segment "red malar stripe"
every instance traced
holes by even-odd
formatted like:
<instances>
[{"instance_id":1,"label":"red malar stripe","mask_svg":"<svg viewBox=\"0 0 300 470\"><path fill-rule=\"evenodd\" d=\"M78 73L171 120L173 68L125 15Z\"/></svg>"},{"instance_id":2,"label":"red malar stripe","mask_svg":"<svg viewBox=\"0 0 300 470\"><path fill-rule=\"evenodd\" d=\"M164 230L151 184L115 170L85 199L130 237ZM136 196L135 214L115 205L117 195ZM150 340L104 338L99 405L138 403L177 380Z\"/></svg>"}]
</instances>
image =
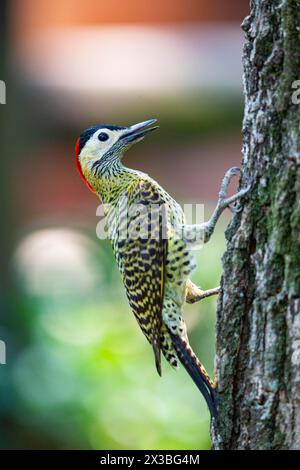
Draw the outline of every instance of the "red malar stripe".
<instances>
[{"instance_id":1,"label":"red malar stripe","mask_svg":"<svg viewBox=\"0 0 300 470\"><path fill-rule=\"evenodd\" d=\"M94 193L96 192L92 187L85 177L82 170L79 160L79 154L80 138L78 138L75 145L75 149L76 167L78 172L80 176L86 184L90 190Z\"/></svg>"}]
</instances>

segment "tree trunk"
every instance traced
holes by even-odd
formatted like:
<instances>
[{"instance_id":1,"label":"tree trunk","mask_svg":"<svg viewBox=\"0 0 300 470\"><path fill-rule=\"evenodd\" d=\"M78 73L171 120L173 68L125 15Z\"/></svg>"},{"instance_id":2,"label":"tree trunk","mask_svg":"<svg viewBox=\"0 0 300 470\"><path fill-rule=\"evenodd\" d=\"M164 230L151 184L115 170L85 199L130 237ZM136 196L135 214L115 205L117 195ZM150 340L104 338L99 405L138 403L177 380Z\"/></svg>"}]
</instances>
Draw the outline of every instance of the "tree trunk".
<instances>
[{"instance_id":1,"label":"tree trunk","mask_svg":"<svg viewBox=\"0 0 300 470\"><path fill-rule=\"evenodd\" d=\"M217 369L219 404L219 430L222 449L300 449L300 203L300 141L299 137L300 109L295 91L295 81L300 79L300 0L252 0L250 14L243 23L246 39L243 53L245 108L243 127L244 142L243 149L243 168L242 187L251 184L252 190L243 205L243 211L235 216L226 233L228 244L223 260L222 291L219 298L217 320Z\"/></svg>"}]
</instances>

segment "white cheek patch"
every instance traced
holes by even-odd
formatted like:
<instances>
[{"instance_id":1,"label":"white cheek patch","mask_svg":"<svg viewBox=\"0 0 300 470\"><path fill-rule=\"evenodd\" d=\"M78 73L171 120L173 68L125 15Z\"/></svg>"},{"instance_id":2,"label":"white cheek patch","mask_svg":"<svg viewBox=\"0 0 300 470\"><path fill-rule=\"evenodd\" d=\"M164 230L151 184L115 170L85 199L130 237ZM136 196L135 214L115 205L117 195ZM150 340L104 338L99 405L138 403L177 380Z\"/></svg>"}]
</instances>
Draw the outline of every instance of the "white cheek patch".
<instances>
[{"instance_id":1,"label":"white cheek patch","mask_svg":"<svg viewBox=\"0 0 300 470\"><path fill-rule=\"evenodd\" d=\"M80 154L80 162L83 172L90 169L95 161L100 160L107 151L116 143L123 131L121 130L110 130L105 128L101 128L93 134L89 140L86 143ZM110 137L105 141L100 141L97 136L101 133L105 133Z\"/></svg>"},{"instance_id":2,"label":"white cheek patch","mask_svg":"<svg viewBox=\"0 0 300 470\"><path fill-rule=\"evenodd\" d=\"M115 143L119 138L122 131L118 130L113 131L108 129L102 128L95 133L86 143L81 155L87 154L92 155L97 157L97 159L101 158ZM98 137L100 133L105 133L110 137L105 141L99 141Z\"/></svg>"}]
</instances>

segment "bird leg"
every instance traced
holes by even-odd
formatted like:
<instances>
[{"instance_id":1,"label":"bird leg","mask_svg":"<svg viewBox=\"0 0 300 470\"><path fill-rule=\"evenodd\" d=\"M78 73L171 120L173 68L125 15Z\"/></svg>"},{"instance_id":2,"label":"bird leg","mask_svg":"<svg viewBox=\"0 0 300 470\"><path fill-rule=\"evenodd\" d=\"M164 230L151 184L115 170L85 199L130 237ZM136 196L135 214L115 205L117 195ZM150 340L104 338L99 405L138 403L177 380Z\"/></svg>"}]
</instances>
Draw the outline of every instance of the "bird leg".
<instances>
[{"instance_id":1,"label":"bird leg","mask_svg":"<svg viewBox=\"0 0 300 470\"><path fill-rule=\"evenodd\" d=\"M243 208L239 205L232 205L236 202L242 197L248 193L250 189L250 186L246 187L230 197L226 198L227 191L232 178L242 171L237 167L233 167L227 171L222 181L217 205L209 221L203 224L203 231L204 229L203 239L204 243L208 242L210 238L214 231L217 222L225 208L229 208L233 212L240 212Z\"/></svg>"},{"instance_id":2,"label":"bird leg","mask_svg":"<svg viewBox=\"0 0 300 470\"><path fill-rule=\"evenodd\" d=\"M216 225L223 211L228 207L233 212L240 212L242 208L240 205L234 205L237 201L249 192L250 186L243 189L231 196L226 198L226 194L230 183L233 177L237 175L241 170L237 167L233 167L226 172L221 185L218 202L216 207L211 217L206 223L190 225L189 224L185 224L179 227L180 230L178 232L186 243L195 247L200 244L207 243L214 231Z\"/></svg>"},{"instance_id":3,"label":"bird leg","mask_svg":"<svg viewBox=\"0 0 300 470\"><path fill-rule=\"evenodd\" d=\"M191 281L190 280L187 282L186 291L186 302L190 304L192 304L210 296L219 294L220 288L220 287L215 288L206 290L202 290L198 287Z\"/></svg>"}]
</instances>

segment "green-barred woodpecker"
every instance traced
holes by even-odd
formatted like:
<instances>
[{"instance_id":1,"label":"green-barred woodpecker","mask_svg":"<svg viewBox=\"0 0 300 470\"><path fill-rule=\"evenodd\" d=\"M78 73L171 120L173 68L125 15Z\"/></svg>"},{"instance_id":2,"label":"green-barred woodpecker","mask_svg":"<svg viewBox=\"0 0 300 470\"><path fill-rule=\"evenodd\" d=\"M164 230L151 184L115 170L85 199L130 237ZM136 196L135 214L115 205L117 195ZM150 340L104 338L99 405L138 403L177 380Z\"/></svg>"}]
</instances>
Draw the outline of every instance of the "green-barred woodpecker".
<instances>
[{"instance_id":1,"label":"green-barred woodpecker","mask_svg":"<svg viewBox=\"0 0 300 470\"><path fill-rule=\"evenodd\" d=\"M218 287L204 292L189 279L195 267L193 252L196 244L209 241L219 217L226 207L237 210L235 202L249 191L248 187L229 197L225 197L231 180L240 170L236 167L232 168L226 173L222 182L216 209L208 222L197 225L187 225L182 208L159 184L145 173L125 167L122 162L123 155L133 144L142 140L146 134L158 128L158 126L147 127L155 123L155 118L127 127L112 125L96 125L85 130L76 141L76 163L78 171L89 188L101 199L108 224L109 236L117 263L122 276L129 303L141 329L153 348L157 371L161 376L161 352L172 367L177 368L179 359L205 398L212 417L216 418L215 382L211 379L189 344L183 313L185 302L193 303L218 292ZM144 210L144 217L147 221L146 232L139 231L141 206ZM127 220L117 208L124 207L123 200L127 203ZM134 235L123 230L133 223L136 228ZM140 209L130 211L134 206Z\"/></svg>"}]
</instances>

